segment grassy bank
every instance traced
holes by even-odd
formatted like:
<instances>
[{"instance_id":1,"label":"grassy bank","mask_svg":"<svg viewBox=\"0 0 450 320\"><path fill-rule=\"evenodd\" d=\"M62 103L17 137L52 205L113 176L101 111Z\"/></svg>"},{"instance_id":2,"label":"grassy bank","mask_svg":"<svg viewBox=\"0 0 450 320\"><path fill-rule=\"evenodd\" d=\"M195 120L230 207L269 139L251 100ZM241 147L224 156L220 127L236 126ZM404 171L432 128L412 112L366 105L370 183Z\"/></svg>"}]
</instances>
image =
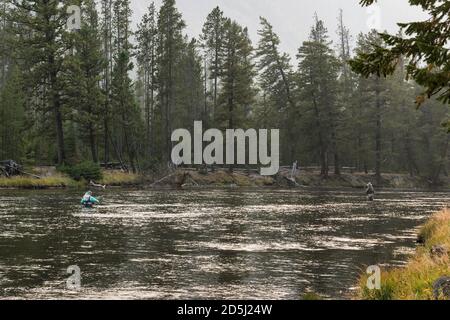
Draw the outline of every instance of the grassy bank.
<instances>
[{"instance_id":1,"label":"grassy bank","mask_svg":"<svg viewBox=\"0 0 450 320\"><path fill-rule=\"evenodd\" d=\"M52 170L51 172L47 172L39 179L29 176L16 176L8 178L4 177L0 177L0 188L10 189L40 189L63 188L84 188L88 186L89 182L83 179L79 181L77 181L65 174ZM117 171L103 171L101 180L96 182L103 185L110 186L128 186L142 184L144 179L139 175Z\"/></svg>"},{"instance_id":2,"label":"grassy bank","mask_svg":"<svg viewBox=\"0 0 450 320\"><path fill-rule=\"evenodd\" d=\"M59 174L54 176L41 178L41 179L25 176L16 176L8 178L0 177L0 188L9 188L32 189L59 188L76 187L81 184L64 175Z\"/></svg>"},{"instance_id":3,"label":"grassy bank","mask_svg":"<svg viewBox=\"0 0 450 320\"><path fill-rule=\"evenodd\" d=\"M445 210L433 216L420 230L419 238L423 244L417 248L413 257L411 257L406 266L402 268L396 268L382 272L381 279L381 290L369 290L366 285L367 281L367 275L363 275L360 280L359 289L359 298L367 300L429 300L434 299L433 292L433 285L436 280L443 276L450 276L450 268L448 251L450 248L450 210ZM445 248L448 252L439 255L433 252L436 246Z\"/></svg>"},{"instance_id":4,"label":"grassy bank","mask_svg":"<svg viewBox=\"0 0 450 320\"><path fill-rule=\"evenodd\" d=\"M103 171L102 175L103 177L98 183L103 185L110 186L125 186L138 185L144 183L144 178L141 176L136 174L128 173L120 171Z\"/></svg>"}]
</instances>

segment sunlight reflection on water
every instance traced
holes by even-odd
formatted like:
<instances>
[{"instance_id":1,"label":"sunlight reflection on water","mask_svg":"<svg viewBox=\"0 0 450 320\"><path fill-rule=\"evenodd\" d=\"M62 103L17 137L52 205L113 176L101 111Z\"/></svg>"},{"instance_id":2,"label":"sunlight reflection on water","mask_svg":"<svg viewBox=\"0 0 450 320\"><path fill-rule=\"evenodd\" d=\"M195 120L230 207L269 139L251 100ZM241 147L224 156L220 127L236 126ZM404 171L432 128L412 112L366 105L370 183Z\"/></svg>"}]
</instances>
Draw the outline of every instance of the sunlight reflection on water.
<instances>
[{"instance_id":1,"label":"sunlight reflection on water","mask_svg":"<svg viewBox=\"0 0 450 320\"><path fill-rule=\"evenodd\" d=\"M449 204L449 194L420 192L380 192L376 202L367 203L360 191L239 190L107 190L98 192L103 204L91 210L82 209L78 206L80 195L73 191L0 191L0 298L11 299L31 298L48 299L186 299L203 298L298 299L305 290L312 290L332 298L345 298L355 284L359 272L367 265L378 263L392 265L402 264L415 247L416 229L429 214ZM66 267L77 264L82 270L82 291L76 292L65 291Z\"/></svg>"}]
</instances>

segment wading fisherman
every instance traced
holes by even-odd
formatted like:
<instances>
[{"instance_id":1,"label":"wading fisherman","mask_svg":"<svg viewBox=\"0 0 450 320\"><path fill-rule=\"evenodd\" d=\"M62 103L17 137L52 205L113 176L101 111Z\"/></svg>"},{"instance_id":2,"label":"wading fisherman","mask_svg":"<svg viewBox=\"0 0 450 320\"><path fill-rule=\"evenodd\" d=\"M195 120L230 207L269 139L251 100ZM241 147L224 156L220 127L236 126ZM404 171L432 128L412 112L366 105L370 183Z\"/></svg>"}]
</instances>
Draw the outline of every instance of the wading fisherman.
<instances>
[{"instance_id":1,"label":"wading fisherman","mask_svg":"<svg viewBox=\"0 0 450 320\"><path fill-rule=\"evenodd\" d=\"M86 192L81 201L81 205L82 205L86 208L92 208L95 204L99 204L99 202L96 198L92 196L92 192L91 191L87 191L89 192Z\"/></svg>"},{"instance_id":2,"label":"wading fisherman","mask_svg":"<svg viewBox=\"0 0 450 320\"><path fill-rule=\"evenodd\" d=\"M374 201L374 199L375 191L373 186L371 182L369 182L366 187L366 192L368 201Z\"/></svg>"}]
</instances>

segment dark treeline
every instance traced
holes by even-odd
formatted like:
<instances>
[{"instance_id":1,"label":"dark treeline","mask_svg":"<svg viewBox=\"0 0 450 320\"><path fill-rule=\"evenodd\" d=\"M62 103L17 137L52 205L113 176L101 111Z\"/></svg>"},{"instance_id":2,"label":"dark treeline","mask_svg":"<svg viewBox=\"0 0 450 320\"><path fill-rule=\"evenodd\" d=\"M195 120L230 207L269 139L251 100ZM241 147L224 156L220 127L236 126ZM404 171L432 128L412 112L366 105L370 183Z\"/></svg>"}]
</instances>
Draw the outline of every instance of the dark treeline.
<instances>
[{"instance_id":1,"label":"dark treeline","mask_svg":"<svg viewBox=\"0 0 450 320\"><path fill-rule=\"evenodd\" d=\"M0 159L10 158L31 164L72 164L87 160L95 162L121 162L134 171L156 170L167 166L172 148L171 133L176 128L192 129L195 120L202 120L205 128L281 128L281 164L288 165L298 160L301 166L320 166L322 175L339 174L342 167L353 167L360 171L375 172L379 179L383 172L403 172L426 177L435 183L448 169L449 136L440 123L448 116L448 106L429 99L417 110L413 101L422 90L413 81L405 81L403 62L393 76L364 78L354 74L348 64L354 53L368 51L371 43L383 44L377 32L357 35L355 48L341 11L336 22L337 43L330 42L330 33L318 16L314 17L308 40L300 44L297 56L292 58L280 50L280 40L269 21L261 17L258 42L252 44L246 27L229 18L217 6L207 17L201 34L196 40L185 35L185 23L173 0L164 0L160 9L151 4L135 31L131 25L130 0L102 0L96 3L92 0L65 1L57 0L0 0ZM81 30L70 32L66 29L68 4L76 4L82 8Z\"/></svg>"}]
</instances>

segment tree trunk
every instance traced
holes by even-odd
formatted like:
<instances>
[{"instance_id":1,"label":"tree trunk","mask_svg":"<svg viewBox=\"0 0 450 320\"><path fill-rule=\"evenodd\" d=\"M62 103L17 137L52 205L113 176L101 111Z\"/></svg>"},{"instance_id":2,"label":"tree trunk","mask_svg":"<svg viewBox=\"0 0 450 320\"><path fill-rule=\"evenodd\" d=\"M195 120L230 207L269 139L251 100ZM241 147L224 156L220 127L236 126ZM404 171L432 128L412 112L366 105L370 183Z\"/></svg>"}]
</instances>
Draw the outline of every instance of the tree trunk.
<instances>
[{"instance_id":1,"label":"tree trunk","mask_svg":"<svg viewBox=\"0 0 450 320\"><path fill-rule=\"evenodd\" d=\"M420 174L416 161L414 157L413 150L411 143L410 133L408 131L406 138L405 146L407 159L408 170L411 177L413 177L417 174Z\"/></svg>"},{"instance_id":2,"label":"tree trunk","mask_svg":"<svg viewBox=\"0 0 450 320\"><path fill-rule=\"evenodd\" d=\"M144 145L147 146L147 153L150 158L151 154L151 102L150 91L151 85L150 80L151 74L150 76L148 69L147 71L147 66L145 66L144 77L144 89L145 93L144 94L145 98L144 106L145 104L146 134L146 140Z\"/></svg>"},{"instance_id":3,"label":"tree trunk","mask_svg":"<svg viewBox=\"0 0 450 320\"><path fill-rule=\"evenodd\" d=\"M213 112L213 120L215 117L215 113L217 109L217 105L218 85L218 79L219 59L219 51L218 44L219 40L218 39L218 35L216 34L215 54L214 69L215 67L214 74L214 85Z\"/></svg>"},{"instance_id":4,"label":"tree trunk","mask_svg":"<svg viewBox=\"0 0 450 320\"><path fill-rule=\"evenodd\" d=\"M63 130L63 121L61 111L61 106L58 86L57 85L57 75L54 56L50 55L48 59L49 67L51 68L50 77L50 88L52 96L52 101L53 109L55 120L55 124L57 145L57 149L58 165L63 165L65 161L64 131Z\"/></svg>"},{"instance_id":5,"label":"tree trunk","mask_svg":"<svg viewBox=\"0 0 450 320\"><path fill-rule=\"evenodd\" d=\"M104 118L104 161L106 165L109 161L109 153L110 155L109 146L109 139L108 141L109 131L108 119L106 115L105 113Z\"/></svg>"},{"instance_id":6,"label":"tree trunk","mask_svg":"<svg viewBox=\"0 0 450 320\"><path fill-rule=\"evenodd\" d=\"M447 139L445 144L441 153L441 159L438 167L434 175L433 180L433 184L438 184L440 175L444 168L444 165L446 161L448 153L450 139L450 135L447 135Z\"/></svg>"},{"instance_id":7,"label":"tree trunk","mask_svg":"<svg viewBox=\"0 0 450 320\"><path fill-rule=\"evenodd\" d=\"M205 56L204 65L204 105L203 116L203 120L207 127L209 126L208 122L207 107L207 60Z\"/></svg>"},{"instance_id":8,"label":"tree trunk","mask_svg":"<svg viewBox=\"0 0 450 320\"><path fill-rule=\"evenodd\" d=\"M53 102L54 104L55 122L56 126L57 144L58 161L58 165L63 165L65 161L64 139L63 125L62 120L62 115L60 109L60 105L59 96L53 98L57 100Z\"/></svg>"},{"instance_id":9,"label":"tree trunk","mask_svg":"<svg viewBox=\"0 0 450 320\"><path fill-rule=\"evenodd\" d=\"M328 176L329 171L328 162L328 149L325 143L323 136L321 123L320 116L320 112L317 103L316 97L313 91L312 96L314 110L316 126L318 131L319 147L320 153L321 175L325 178L329 177ZM311 83L315 83L312 80L311 78Z\"/></svg>"},{"instance_id":10,"label":"tree trunk","mask_svg":"<svg viewBox=\"0 0 450 320\"><path fill-rule=\"evenodd\" d=\"M382 181L381 172L381 168L382 158L381 160L382 152L382 140L381 142L382 136L382 105L380 87L380 80L381 79L377 78L376 85L376 123L375 142L376 146L375 153L375 173L377 185L381 185Z\"/></svg>"},{"instance_id":11,"label":"tree trunk","mask_svg":"<svg viewBox=\"0 0 450 320\"><path fill-rule=\"evenodd\" d=\"M91 152L93 162L96 163L98 163L98 159L96 145L96 140L94 130L91 123L91 125L89 125L89 140Z\"/></svg>"},{"instance_id":12,"label":"tree trunk","mask_svg":"<svg viewBox=\"0 0 450 320\"><path fill-rule=\"evenodd\" d=\"M104 58L106 63L104 71L104 82L105 98L103 119L104 133L104 161L106 165L109 161L110 154L109 133L109 125L108 121L110 106L110 77L112 73L112 57L111 59L112 51L112 21L111 17L112 5L112 0L107 0L103 5L104 15L103 19L104 26L103 24L104 50Z\"/></svg>"},{"instance_id":13,"label":"tree trunk","mask_svg":"<svg viewBox=\"0 0 450 320\"><path fill-rule=\"evenodd\" d=\"M332 135L333 144L334 162L334 171L335 175L339 175L341 174L340 161L337 145L336 137L336 133L334 131Z\"/></svg>"}]
</instances>

